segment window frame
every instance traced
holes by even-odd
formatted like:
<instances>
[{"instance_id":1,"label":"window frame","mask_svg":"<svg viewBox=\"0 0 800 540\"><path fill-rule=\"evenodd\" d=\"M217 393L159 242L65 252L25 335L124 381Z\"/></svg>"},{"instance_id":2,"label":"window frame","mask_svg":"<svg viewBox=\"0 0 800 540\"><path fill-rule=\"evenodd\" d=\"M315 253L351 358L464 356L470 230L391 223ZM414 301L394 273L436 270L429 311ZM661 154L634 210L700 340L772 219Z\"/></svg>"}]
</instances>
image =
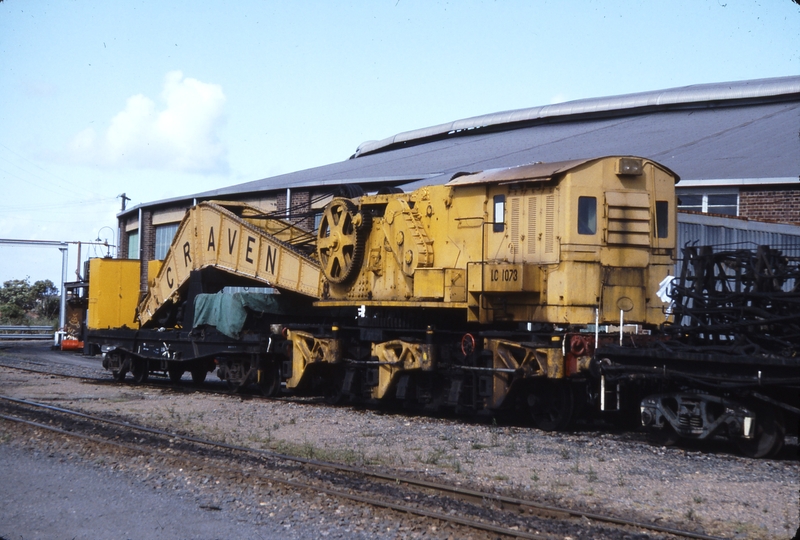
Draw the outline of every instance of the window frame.
<instances>
[{"instance_id":1,"label":"window frame","mask_svg":"<svg viewBox=\"0 0 800 540\"><path fill-rule=\"evenodd\" d=\"M155 233L154 256L154 260L163 260L166 256L177 232L180 224L178 221L174 223L166 223L155 226ZM169 229L173 230L168 242L164 245L164 231ZM163 248L163 254L159 258L159 251Z\"/></svg>"},{"instance_id":2,"label":"window frame","mask_svg":"<svg viewBox=\"0 0 800 540\"><path fill-rule=\"evenodd\" d=\"M493 200L493 232L504 232L505 228L505 224L506 198L505 194L500 194L498 195L494 195ZM500 218L498 221L498 212L500 214Z\"/></svg>"},{"instance_id":3,"label":"window frame","mask_svg":"<svg viewBox=\"0 0 800 540\"><path fill-rule=\"evenodd\" d=\"M655 200L655 220L654 237L660 239L669 237L670 222L669 221L669 200Z\"/></svg>"},{"instance_id":4,"label":"window frame","mask_svg":"<svg viewBox=\"0 0 800 540\"><path fill-rule=\"evenodd\" d=\"M677 210L691 211L738 217L740 214L741 195L739 190L734 188L686 188L682 189L678 188L676 191L676 198ZM713 204L709 203L709 197L726 196L736 196L736 204ZM681 199L686 197L700 197L699 204L686 204L681 202ZM731 209L734 213L725 212L724 209Z\"/></svg>"},{"instance_id":5,"label":"window frame","mask_svg":"<svg viewBox=\"0 0 800 540\"><path fill-rule=\"evenodd\" d=\"M127 258L130 260L136 260L140 259L140 233L139 229L135 229L127 232Z\"/></svg>"},{"instance_id":6,"label":"window frame","mask_svg":"<svg viewBox=\"0 0 800 540\"><path fill-rule=\"evenodd\" d=\"M597 234L597 197L593 196L578 196L577 219L577 231L579 235L586 236L593 236ZM586 203L591 203L591 206L586 206Z\"/></svg>"}]
</instances>

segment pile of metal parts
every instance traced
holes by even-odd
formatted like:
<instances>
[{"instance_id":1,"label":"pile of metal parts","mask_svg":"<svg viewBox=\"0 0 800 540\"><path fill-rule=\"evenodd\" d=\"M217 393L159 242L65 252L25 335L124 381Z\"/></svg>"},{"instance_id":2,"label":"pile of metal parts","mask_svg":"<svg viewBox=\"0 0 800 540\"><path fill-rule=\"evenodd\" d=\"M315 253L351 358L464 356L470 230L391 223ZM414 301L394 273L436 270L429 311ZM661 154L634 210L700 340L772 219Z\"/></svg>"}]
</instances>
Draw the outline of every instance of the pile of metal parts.
<instances>
[{"instance_id":1,"label":"pile of metal parts","mask_svg":"<svg viewBox=\"0 0 800 540\"><path fill-rule=\"evenodd\" d=\"M795 357L800 349L800 257L785 255L783 251L762 245L755 249L739 249L714 252L710 246L690 246L683 249L683 265L681 275L673 281L670 295L673 301L674 324L664 327L667 332L680 337L680 341L698 352L720 352L737 355Z\"/></svg>"}]
</instances>

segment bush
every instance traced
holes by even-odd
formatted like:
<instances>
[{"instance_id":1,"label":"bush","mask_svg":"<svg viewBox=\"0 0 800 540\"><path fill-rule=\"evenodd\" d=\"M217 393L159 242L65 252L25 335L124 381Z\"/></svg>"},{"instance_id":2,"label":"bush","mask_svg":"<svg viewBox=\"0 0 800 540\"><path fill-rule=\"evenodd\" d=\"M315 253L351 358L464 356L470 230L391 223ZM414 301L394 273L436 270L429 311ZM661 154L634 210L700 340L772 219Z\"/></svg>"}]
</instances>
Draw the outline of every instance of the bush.
<instances>
[{"instance_id":1,"label":"bush","mask_svg":"<svg viewBox=\"0 0 800 540\"><path fill-rule=\"evenodd\" d=\"M0 322L8 324L14 324L16 325L27 324L27 316L25 311L17 305L12 303L0 304Z\"/></svg>"},{"instance_id":2,"label":"bush","mask_svg":"<svg viewBox=\"0 0 800 540\"><path fill-rule=\"evenodd\" d=\"M50 319L57 317L60 306L58 290L51 280L40 280L31 285L28 278L21 280L11 280L5 281L0 289L0 322L8 324L31 324L31 319Z\"/></svg>"}]
</instances>

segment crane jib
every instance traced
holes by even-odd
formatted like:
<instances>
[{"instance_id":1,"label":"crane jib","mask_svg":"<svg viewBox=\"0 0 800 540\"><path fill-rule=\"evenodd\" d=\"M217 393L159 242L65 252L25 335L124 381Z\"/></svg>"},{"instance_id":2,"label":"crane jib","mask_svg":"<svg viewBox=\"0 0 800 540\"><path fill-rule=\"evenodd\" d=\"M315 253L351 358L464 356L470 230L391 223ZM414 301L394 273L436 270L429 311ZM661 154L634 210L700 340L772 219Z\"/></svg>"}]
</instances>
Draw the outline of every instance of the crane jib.
<instances>
[{"instance_id":1,"label":"crane jib","mask_svg":"<svg viewBox=\"0 0 800 540\"><path fill-rule=\"evenodd\" d=\"M202 203L188 211L180 225L172 244L157 275L148 279L149 285L147 294L139 307L139 320L143 324L152 319L161 307L170 299L174 304L181 300L181 288L187 281L191 271L212 267L281 289L297 292L308 296L319 297L320 285L320 270L317 262L244 218L235 214L229 209L215 203Z\"/></svg>"},{"instance_id":2,"label":"crane jib","mask_svg":"<svg viewBox=\"0 0 800 540\"><path fill-rule=\"evenodd\" d=\"M267 245L266 249L265 264L263 269L267 274L274 275L276 262L278 255L278 250L274 249L272 245ZM248 235L245 245L244 252L244 261L252 265L255 262L253 258L258 240L255 236ZM191 251L191 243L187 240L182 247L184 258L184 267L189 268L192 262ZM236 246L237 231L228 228L227 232L228 236L228 254L232 255ZM209 228L208 236L207 251L212 252L216 251L213 226Z\"/></svg>"}]
</instances>

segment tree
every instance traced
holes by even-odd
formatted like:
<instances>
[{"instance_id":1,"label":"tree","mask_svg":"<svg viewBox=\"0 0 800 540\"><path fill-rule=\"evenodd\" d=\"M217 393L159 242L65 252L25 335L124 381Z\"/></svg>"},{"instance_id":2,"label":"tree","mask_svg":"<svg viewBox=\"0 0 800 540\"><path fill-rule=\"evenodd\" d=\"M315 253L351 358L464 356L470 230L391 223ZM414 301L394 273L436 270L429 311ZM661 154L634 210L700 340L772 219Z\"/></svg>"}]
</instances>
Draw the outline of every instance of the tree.
<instances>
[{"instance_id":1,"label":"tree","mask_svg":"<svg viewBox=\"0 0 800 540\"><path fill-rule=\"evenodd\" d=\"M30 285L27 278L23 280L9 280L4 282L3 287L0 291L0 303L5 304L11 304L15 305L21 309L27 311L33 309L35 302Z\"/></svg>"},{"instance_id":2,"label":"tree","mask_svg":"<svg viewBox=\"0 0 800 540\"><path fill-rule=\"evenodd\" d=\"M35 311L40 318L53 318L59 313L60 305L59 292L51 280L40 280L35 282L31 288L32 293L35 299Z\"/></svg>"},{"instance_id":3,"label":"tree","mask_svg":"<svg viewBox=\"0 0 800 540\"><path fill-rule=\"evenodd\" d=\"M40 280L31 285L28 278L21 280L11 280L5 281L0 289L0 320L16 324L23 324L30 321L32 314L36 318L49 319L55 317L59 310L58 290L51 280Z\"/></svg>"}]
</instances>

